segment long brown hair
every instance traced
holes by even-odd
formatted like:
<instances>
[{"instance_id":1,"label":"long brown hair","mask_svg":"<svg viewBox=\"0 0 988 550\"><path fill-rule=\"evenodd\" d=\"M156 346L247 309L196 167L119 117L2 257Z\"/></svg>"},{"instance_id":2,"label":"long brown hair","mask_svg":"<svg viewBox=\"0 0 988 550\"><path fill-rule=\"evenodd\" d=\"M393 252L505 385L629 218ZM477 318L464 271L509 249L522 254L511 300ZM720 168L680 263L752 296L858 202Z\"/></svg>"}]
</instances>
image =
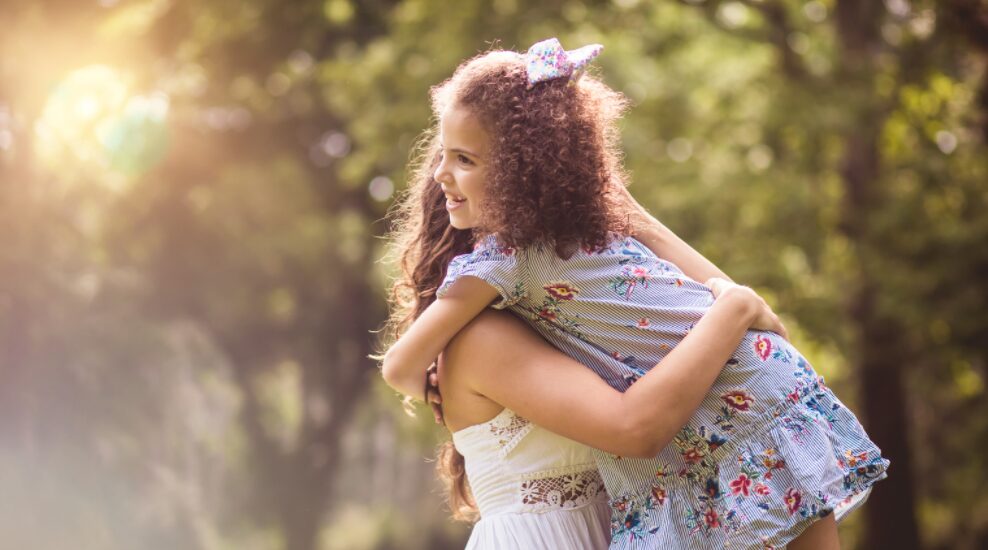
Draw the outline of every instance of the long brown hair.
<instances>
[{"instance_id":1,"label":"long brown hair","mask_svg":"<svg viewBox=\"0 0 988 550\"><path fill-rule=\"evenodd\" d=\"M539 83L529 88L523 57L515 52L494 50L463 62L449 79L431 89L433 121L418 142L410 164L410 185L394 206L392 238L401 273L391 289L391 312L386 334L393 342L436 298L436 292L446 274L447 265L455 256L469 252L479 235L494 234L507 246L525 247L537 244L551 245L561 257L578 246L591 249L605 245L610 232L626 234L631 230L632 209L616 191L626 184L616 123L627 107L627 99L588 73L574 85L562 78ZM477 117L490 135L492 144L480 224L474 230L459 230L450 226L443 192L433 177L441 150L438 137L439 116L448 105L463 107ZM437 472L448 488L448 502L455 518L469 520L478 515L466 478L463 458L448 441L439 449Z\"/></svg>"}]
</instances>

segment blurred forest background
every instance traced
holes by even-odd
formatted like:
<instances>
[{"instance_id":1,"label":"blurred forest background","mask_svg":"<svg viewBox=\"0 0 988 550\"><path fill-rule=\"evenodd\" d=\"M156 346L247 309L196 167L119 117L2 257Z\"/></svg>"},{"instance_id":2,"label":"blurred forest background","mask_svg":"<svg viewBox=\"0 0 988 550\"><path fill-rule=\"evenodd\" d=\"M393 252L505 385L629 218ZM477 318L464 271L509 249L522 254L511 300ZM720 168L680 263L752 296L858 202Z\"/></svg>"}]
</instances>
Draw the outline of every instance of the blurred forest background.
<instances>
[{"instance_id":1,"label":"blurred forest background","mask_svg":"<svg viewBox=\"0 0 988 550\"><path fill-rule=\"evenodd\" d=\"M417 135L429 123L427 88L450 75L458 62L495 44L517 50L552 35L571 48L595 41L606 45L597 70L635 103L623 126L633 193L662 220L739 281L756 287L783 315L796 343L854 408L892 461L891 476L841 529L846 548L971 549L988 547L988 402L985 398L988 321L988 6L983 0L689 0L675 1L197 0L3 0L0 4L0 487L0 549L293 550L461 548L469 527L450 522L427 460L445 434L424 414L408 418L367 357L387 311L386 212L405 182L405 166Z\"/></svg>"}]
</instances>

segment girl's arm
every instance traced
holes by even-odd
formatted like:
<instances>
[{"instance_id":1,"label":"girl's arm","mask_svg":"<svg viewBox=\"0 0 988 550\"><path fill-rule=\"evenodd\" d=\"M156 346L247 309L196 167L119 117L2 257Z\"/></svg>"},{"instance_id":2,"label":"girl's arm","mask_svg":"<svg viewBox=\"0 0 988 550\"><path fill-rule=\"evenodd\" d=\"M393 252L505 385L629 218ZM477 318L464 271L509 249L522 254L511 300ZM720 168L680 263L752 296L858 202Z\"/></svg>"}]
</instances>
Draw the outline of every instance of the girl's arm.
<instances>
[{"instance_id":1,"label":"girl's arm","mask_svg":"<svg viewBox=\"0 0 988 550\"><path fill-rule=\"evenodd\" d=\"M445 351L446 384L455 383L452 378L459 378L475 392L560 435L614 454L636 457L653 457L667 445L693 414L752 323L766 313L767 307L751 289L734 285L722 292L715 303L690 332L664 359L623 393L612 388L588 368L555 349L521 322L509 315L497 312L484 312L455 338Z\"/></svg>"},{"instance_id":2,"label":"girl's arm","mask_svg":"<svg viewBox=\"0 0 988 550\"><path fill-rule=\"evenodd\" d=\"M648 212L630 193L624 185L619 185L617 190L618 200L625 202L632 212L633 236L658 256L670 261L681 269L687 276L696 281L703 283L714 277L732 280L714 264L684 241Z\"/></svg>"},{"instance_id":3,"label":"girl's arm","mask_svg":"<svg viewBox=\"0 0 988 550\"><path fill-rule=\"evenodd\" d=\"M391 387L403 394L424 399L426 370L455 335L495 299L498 294L493 286L476 277L465 276L453 283L443 297L430 304L401 337L386 351L382 364L382 377Z\"/></svg>"},{"instance_id":4,"label":"girl's arm","mask_svg":"<svg viewBox=\"0 0 988 550\"><path fill-rule=\"evenodd\" d=\"M670 261L681 269L689 278L702 283L716 277L731 280L718 267L702 255L646 211L642 210L640 217L642 223L637 224L636 232L633 236L655 253L659 257Z\"/></svg>"}]
</instances>

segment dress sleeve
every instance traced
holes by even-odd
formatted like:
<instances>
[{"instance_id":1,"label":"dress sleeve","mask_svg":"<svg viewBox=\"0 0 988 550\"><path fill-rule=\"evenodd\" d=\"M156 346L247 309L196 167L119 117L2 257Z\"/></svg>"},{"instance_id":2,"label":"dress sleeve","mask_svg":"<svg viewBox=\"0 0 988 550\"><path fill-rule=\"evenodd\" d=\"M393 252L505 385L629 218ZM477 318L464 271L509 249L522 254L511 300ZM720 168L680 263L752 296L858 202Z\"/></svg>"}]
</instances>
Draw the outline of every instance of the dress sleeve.
<instances>
[{"instance_id":1,"label":"dress sleeve","mask_svg":"<svg viewBox=\"0 0 988 550\"><path fill-rule=\"evenodd\" d=\"M490 306L496 309L503 309L516 303L525 296L521 265L521 251L514 248L501 246L492 238L487 238L472 253L456 256L449 264L445 278L437 291L437 297L441 298L445 295L452 284L460 278L466 276L476 277L491 285L498 291L501 298Z\"/></svg>"}]
</instances>

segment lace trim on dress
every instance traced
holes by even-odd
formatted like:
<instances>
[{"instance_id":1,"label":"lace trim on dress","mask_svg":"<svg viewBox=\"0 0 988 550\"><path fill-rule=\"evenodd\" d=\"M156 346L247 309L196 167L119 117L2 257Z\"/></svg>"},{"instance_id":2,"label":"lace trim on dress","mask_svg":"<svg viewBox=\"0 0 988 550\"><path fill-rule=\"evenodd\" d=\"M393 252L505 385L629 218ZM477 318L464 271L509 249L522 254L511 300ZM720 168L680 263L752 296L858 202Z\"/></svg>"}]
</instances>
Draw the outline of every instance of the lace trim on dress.
<instances>
[{"instance_id":1,"label":"lace trim on dress","mask_svg":"<svg viewBox=\"0 0 988 550\"><path fill-rule=\"evenodd\" d=\"M602 480L598 472L591 464L575 467L580 469L558 475L550 475L561 470L538 473L541 477L522 480L520 490L520 495L523 509L527 512L535 512L556 509L571 509L584 506L594 501L597 496L603 492L603 485Z\"/></svg>"},{"instance_id":2,"label":"lace trim on dress","mask_svg":"<svg viewBox=\"0 0 988 550\"><path fill-rule=\"evenodd\" d=\"M534 426L527 420L506 409L505 413L497 416L490 423L490 429L491 433L497 440L497 444L499 448L499 456L502 458L514 449L521 440Z\"/></svg>"}]
</instances>

